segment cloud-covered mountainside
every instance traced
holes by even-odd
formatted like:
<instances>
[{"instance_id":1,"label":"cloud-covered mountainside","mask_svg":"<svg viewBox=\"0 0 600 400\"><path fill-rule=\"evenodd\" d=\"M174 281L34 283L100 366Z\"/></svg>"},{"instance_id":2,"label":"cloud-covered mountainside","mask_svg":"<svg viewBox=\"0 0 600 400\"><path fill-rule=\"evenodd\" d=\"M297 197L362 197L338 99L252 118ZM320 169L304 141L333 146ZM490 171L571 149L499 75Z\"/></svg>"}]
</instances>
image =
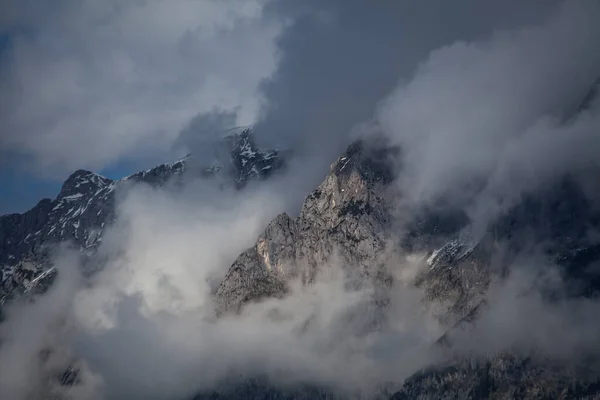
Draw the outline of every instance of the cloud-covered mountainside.
<instances>
[{"instance_id":1,"label":"cloud-covered mountainside","mask_svg":"<svg viewBox=\"0 0 600 400\"><path fill-rule=\"evenodd\" d=\"M261 151L254 146L250 130L224 138L230 152L229 165L189 169L192 157L154 168L114 182L90 172L78 171L68 178L56 200L44 200L27 214L2 216L4 322L0 326L0 388L4 398L153 398L162 399L463 398L595 398L600 395L598 297L600 285L600 207L594 185L600 171L597 166L554 176L497 212L482 230L461 202L414 203L401 183L405 151L386 136L374 133L356 141L333 163L325 180L306 197L298 217L272 213L282 207L273 194L282 188L275 172L285 164L279 153ZM591 117L589 93L574 119ZM240 185L256 178L270 178L256 186ZM483 185L475 197L486 194Z\"/></svg>"},{"instance_id":2,"label":"cloud-covered mountainside","mask_svg":"<svg viewBox=\"0 0 600 400\"><path fill-rule=\"evenodd\" d=\"M69 177L55 200L44 199L28 213L0 216L0 399L155 399L160 400L255 399L600 399L600 178L599 4L582 1L564 3L539 21L473 41L460 41L429 52L408 80L390 82L382 77L366 101L351 101L373 77L351 63L342 71L324 50L321 58L303 56L324 48L305 46L304 33L316 27L333 30L319 45L333 39L340 46L339 59L358 61L343 45L350 27L363 28L355 16L383 19L376 29L392 29L392 6L370 13L345 13L362 9L358 2L348 1L348 8L320 9L316 16L294 8L299 17L278 38L278 45L288 44L276 76L262 84L269 102L254 129L233 129L217 142L197 140L196 130L236 125L235 112L200 113L179 136L193 151L189 157L114 181L81 169ZM259 144L293 136L291 152L261 150ZM318 59L324 75L338 79L325 84L317 79L306 84L302 81ZM270 18L299 3L283 1L268 8ZM318 167L341 143L345 149L328 160L328 171ZM28 119L16 114L9 122L17 125ZM299 95L286 103L285 92ZM320 103L309 101L322 91Z\"/></svg>"}]
</instances>

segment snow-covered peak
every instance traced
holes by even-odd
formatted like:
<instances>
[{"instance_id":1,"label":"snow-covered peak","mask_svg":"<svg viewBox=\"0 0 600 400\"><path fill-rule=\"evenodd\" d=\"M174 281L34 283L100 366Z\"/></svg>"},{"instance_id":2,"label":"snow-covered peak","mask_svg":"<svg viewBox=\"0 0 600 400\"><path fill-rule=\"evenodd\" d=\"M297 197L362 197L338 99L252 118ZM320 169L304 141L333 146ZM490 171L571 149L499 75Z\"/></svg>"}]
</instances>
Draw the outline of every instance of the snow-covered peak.
<instances>
[{"instance_id":1,"label":"snow-covered peak","mask_svg":"<svg viewBox=\"0 0 600 400\"><path fill-rule=\"evenodd\" d=\"M114 181L95 173L84 170L78 170L70 175L68 179L64 183L58 196L57 200L71 197L102 188L106 187Z\"/></svg>"},{"instance_id":2,"label":"snow-covered peak","mask_svg":"<svg viewBox=\"0 0 600 400\"><path fill-rule=\"evenodd\" d=\"M257 148L253 141L251 128L246 127L232 130L219 141L224 154L215 160L209 159L194 159L191 155L175 161L162 164L115 181L87 170L76 170L65 182L55 200L46 199L24 214L13 214L0 218L0 303L15 290L27 291L51 275L53 270L48 255L53 244L67 242L87 255L93 254L102 241L104 229L115 220L116 194L126 188L139 183L160 187L173 180L178 181L186 172L198 177L221 176L239 189L250 179L265 178L284 164L278 151L265 151Z\"/></svg>"}]
</instances>

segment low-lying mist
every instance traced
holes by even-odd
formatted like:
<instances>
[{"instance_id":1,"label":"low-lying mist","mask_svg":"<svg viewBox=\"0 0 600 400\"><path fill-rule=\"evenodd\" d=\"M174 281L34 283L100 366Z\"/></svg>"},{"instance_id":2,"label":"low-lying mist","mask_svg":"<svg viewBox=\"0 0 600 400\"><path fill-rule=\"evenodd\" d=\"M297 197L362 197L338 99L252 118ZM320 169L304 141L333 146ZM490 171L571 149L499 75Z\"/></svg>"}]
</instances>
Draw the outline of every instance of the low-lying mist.
<instances>
[{"instance_id":1,"label":"low-lying mist","mask_svg":"<svg viewBox=\"0 0 600 400\"><path fill-rule=\"evenodd\" d=\"M375 385L407 376L428 360L428 347L443 331L434 320L421 313L420 291L401 279L397 281L389 310L389 325L384 331L365 332L364 326L370 318L371 289L349 290L342 267L334 260L324 266L315 284L304 287L300 282L293 284L291 292L285 299L272 299L247 306L241 315L215 318L212 298L218 284L237 255L253 244L258 234L283 204L275 193L262 190L239 192L211 191L211 183L202 182L176 194L143 186L134 187L119 204L117 221L106 234L96 256L107 262L100 271L84 279L78 271L86 269L77 256L65 249L54 262L59 272L56 281L47 293L28 304L16 304L7 310L8 321L2 325L3 345L0 349L2 371L10 369L11 375L4 375L0 390L14 398L24 398L43 389L32 385L60 375L59 363L41 362L38 354L48 348L60 354L64 369L72 362L84 366L80 384L75 389L54 387L78 398L89 392L89 398L189 398L202 389L207 390L240 376L269 378L280 384L313 383L346 391L372 391ZM395 270L418 268L423 259L398 260Z\"/></svg>"}]
</instances>

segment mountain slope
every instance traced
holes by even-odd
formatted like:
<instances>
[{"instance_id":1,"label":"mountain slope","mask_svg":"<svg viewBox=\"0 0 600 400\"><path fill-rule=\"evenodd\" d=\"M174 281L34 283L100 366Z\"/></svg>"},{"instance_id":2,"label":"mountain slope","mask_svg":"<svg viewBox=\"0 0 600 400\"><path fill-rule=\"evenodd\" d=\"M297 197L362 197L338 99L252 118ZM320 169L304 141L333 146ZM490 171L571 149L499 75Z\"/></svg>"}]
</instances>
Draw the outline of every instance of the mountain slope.
<instances>
[{"instance_id":1,"label":"mountain slope","mask_svg":"<svg viewBox=\"0 0 600 400\"><path fill-rule=\"evenodd\" d=\"M383 189L393 178L392 171L386 159L396 151L382 148L374 148L361 140L352 145L331 167L331 172L322 184L306 198L299 217L295 220L283 213L270 223L253 248L243 253L232 266L217 291L217 313L239 312L244 303L259 300L266 296L283 296L286 291L286 282L292 278L301 278L305 283L314 280L317 269L330 261L334 252L341 257L343 267L356 271L359 283L361 277L379 278L378 267L373 264L378 255L384 253L391 219Z\"/></svg>"},{"instance_id":2,"label":"mountain slope","mask_svg":"<svg viewBox=\"0 0 600 400\"><path fill-rule=\"evenodd\" d=\"M562 299L595 298L600 292L600 237L600 222L599 193L586 194L581 185L582 176L571 174L558 177L537 190L525 193L517 203L491 221L481 237L471 238L468 218L458 210L424 210L414 215L400 236L394 230L394 215L393 168L389 162L400 152L383 145L367 146L368 139L354 143L332 166L330 173L322 184L306 198L299 217L294 219L283 213L272 221L258 239L256 245L245 252L235 261L218 289L216 302L218 314L243 312L243 305L270 297L285 297L289 281L300 276L306 284L316 278L318 268L324 268L339 255L343 266L360 283L365 279L385 288L391 279L380 267L390 251L419 251L428 253L428 268L417 277L416 284L424 290L426 302L442 304L437 316L448 332L433 345L452 350L454 334L471 328L487 310L487 296L492 285L505 279L512 271L510 266L523 254L539 254L549 264L556 265L564 283L559 292L547 292L543 294L549 303ZM600 375L597 362L592 359L575 361L572 365L553 359L508 350L484 356L458 356L411 377L393 399L484 398L600 398ZM598 96L595 84L578 111L585 111ZM600 170L588 170L584 175L600 177ZM386 305L385 294L375 303L383 309Z\"/></svg>"}]
</instances>

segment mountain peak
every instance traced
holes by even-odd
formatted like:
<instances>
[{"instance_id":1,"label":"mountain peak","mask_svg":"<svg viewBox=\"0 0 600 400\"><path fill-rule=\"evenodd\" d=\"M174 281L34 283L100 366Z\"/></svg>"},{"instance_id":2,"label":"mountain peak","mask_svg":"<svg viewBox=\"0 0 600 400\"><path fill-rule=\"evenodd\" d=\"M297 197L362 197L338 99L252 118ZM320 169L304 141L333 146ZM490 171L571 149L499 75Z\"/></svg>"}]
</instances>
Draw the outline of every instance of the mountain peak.
<instances>
[{"instance_id":1,"label":"mountain peak","mask_svg":"<svg viewBox=\"0 0 600 400\"><path fill-rule=\"evenodd\" d=\"M70 175L63 184L60 192L57 198L60 199L71 196L74 196L80 193L87 192L91 190L103 188L112 183L114 181L90 171L79 169Z\"/></svg>"},{"instance_id":2,"label":"mountain peak","mask_svg":"<svg viewBox=\"0 0 600 400\"><path fill-rule=\"evenodd\" d=\"M388 184L395 178L395 174L393 166L394 160L400 153L400 149L396 147L390 147L378 140L374 140L374 143L368 143L364 139L353 142L347 149L331 166L332 173L340 178L346 176L350 175L352 171L356 171L365 181L372 183L379 182L384 184Z\"/></svg>"}]
</instances>

